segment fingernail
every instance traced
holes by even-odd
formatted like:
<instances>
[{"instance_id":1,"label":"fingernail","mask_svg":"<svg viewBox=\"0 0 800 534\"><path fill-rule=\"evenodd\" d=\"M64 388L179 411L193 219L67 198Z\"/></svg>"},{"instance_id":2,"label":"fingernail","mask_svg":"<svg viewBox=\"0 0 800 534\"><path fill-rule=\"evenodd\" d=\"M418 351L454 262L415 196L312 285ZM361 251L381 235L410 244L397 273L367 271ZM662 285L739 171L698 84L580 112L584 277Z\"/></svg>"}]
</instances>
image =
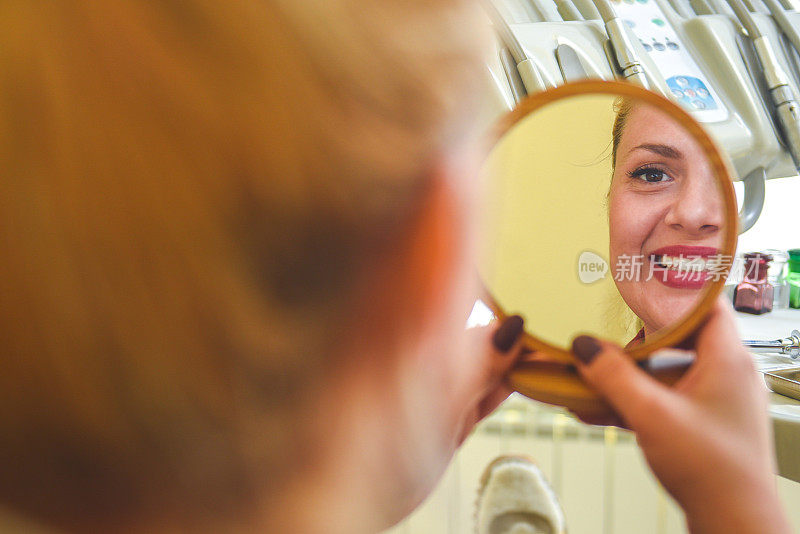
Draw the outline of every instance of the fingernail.
<instances>
[{"instance_id":1,"label":"fingernail","mask_svg":"<svg viewBox=\"0 0 800 534\"><path fill-rule=\"evenodd\" d=\"M596 339L590 336L582 335L575 338L572 343L572 351L583 364L590 364L596 356L602 349L602 348Z\"/></svg>"},{"instance_id":2,"label":"fingernail","mask_svg":"<svg viewBox=\"0 0 800 534\"><path fill-rule=\"evenodd\" d=\"M513 315L506 318L495 333L493 337L493 343L496 349L501 352L508 352L514 345L522 333L524 320L518 315Z\"/></svg>"}]
</instances>

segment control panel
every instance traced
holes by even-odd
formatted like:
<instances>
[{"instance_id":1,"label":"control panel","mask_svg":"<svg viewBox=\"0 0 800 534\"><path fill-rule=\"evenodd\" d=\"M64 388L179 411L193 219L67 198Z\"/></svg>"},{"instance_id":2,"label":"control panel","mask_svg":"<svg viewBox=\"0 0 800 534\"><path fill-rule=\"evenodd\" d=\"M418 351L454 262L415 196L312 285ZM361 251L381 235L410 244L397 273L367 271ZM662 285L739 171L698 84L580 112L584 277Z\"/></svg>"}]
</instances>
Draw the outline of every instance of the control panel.
<instances>
[{"instance_id":1,"label":"control panel","mask_svg":"<svg viewBox=\"0 0 800 534\"><path fill-rule=\"evenodd\" d=\"M639 40L666 81L676 101L689 111L699 122L715 122L724 121L728 116L728 110L680 38L656 0L611 0L617 14L628 26Z\"/></svg>"}]
</instances>

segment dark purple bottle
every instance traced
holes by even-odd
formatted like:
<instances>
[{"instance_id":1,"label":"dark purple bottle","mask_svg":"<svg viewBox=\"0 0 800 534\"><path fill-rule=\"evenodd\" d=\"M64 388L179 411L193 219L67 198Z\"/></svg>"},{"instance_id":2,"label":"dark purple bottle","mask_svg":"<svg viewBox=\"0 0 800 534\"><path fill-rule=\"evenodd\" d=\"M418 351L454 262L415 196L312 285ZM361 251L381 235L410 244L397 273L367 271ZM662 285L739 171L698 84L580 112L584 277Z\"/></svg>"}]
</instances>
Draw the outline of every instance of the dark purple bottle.
<instances>
[{"instance_id":1,"label":"dark purple bottle","mask_svg":"<svg viewBox=\"0 0 800 534\"><path fill-rule=\"evenodd\" d=\"M771 255L759 253L746 253L745 258L745 269L743 281L738 284L734 292L734 308L738 311L754 314L761 314L771 312L773 305L773 295L774 289L767 279L767 272L772 259Z\"/></svg>"}]
</instances>

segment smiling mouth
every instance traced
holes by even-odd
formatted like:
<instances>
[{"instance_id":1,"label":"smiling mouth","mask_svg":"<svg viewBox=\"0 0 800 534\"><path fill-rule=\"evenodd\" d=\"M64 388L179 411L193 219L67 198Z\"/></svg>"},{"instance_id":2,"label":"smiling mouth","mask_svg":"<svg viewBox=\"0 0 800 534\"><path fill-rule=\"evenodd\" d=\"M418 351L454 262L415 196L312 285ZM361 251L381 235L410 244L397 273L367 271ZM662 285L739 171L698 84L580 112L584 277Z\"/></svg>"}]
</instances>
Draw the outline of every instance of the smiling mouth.
<instances>
[{"instance_id":1,"label":"smiling mouth","mask_svg":"<svg viewBox=\"0 0 800 534\"><path fill-rule=\"evenodd\" d=\"M648 257L653 267L653 273L660 273L653 277L668 287L679 289L699 289L721 269L725 267L723 259L719 254L718 249L711 247L672 245L655 250Z\"/></svg>"},{"instance_id":2,"label":"smiling mouth","mask_svg":"<svg viewBox=\"0 0 800 534\"><path fill-rule=\"evenodd\" d=\"M652 254L649 259L653 264L662 269L676 270L682 272L691 272L714 271L718 269L722 264L721 259L717 257L691 256L675 256L663 254Z\"/></svg>"}]
</instances>

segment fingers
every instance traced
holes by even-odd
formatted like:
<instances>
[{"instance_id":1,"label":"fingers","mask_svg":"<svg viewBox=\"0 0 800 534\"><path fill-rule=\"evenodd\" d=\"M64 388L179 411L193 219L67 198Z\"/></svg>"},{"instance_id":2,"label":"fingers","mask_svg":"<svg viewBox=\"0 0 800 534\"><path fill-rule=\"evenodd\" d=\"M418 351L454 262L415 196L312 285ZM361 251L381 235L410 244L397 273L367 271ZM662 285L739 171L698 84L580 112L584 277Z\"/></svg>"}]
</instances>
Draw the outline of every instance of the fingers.
<instances>
[{"instance_id":1,"label":"fingers","mask_svg":"<svg viewBox=\"0 0 800 534\"><path fill-rule=\"evenodd\" d=\"M473 365L460 393L454 396L456 404L453 408L463 413L466 406L466 417L461 421L462 429L462 437L469 433L475 424L490 413L513 392L504 382L506 376L522 355L520 339L523 331L523 318L515 315L487 327L471 329L470 333L473 338L473 342L479 346L478 355L479 360Z\"/></svg>"},{"instance_id":2,"label":"fingers","mask_svg":"<svg viewBox=\"0 0 800 534\"><path fill-rule=\"evenodd\" d=\"M469 435L474 427L492 412L513 393L512 389L506 386L501 383L495 390L490 392L487 396L480 400L475 407L465 414L456 443L456 447L460 446Z\"/></svg>"},{"instance_id":3,"label":"fingers","mask_svg":"<svg viewBox=\"0 0 800 534\"><path fill-rule=\"evenodd\" d=\"M499 326L492 337L492 346L490 349L490 363L488 371L489 382L498 383L509 372L521 355L519 341L522 336L524 326L524 322L521 316L517 315L512 315L504 320Z\"/></svg>"},{"instance_id":4,"label":"fingers","mask_svg":"<svg viewBox=\"0 0 800 534\"><path fill-rule=\"evenodd\" d=\"M729 383L736 383L740 389L749 384L757 389L762 389L762 382L755 370L755 365L751 356L742 345L733 310L729 302L721 297L716 303L705 322L695 335L696 362L676 386L677 391L685 393L694 398L724 398L728 393ZM719 380L721 370L724 370L726 381Z\"/></svg>"},{"instance_id":5,"label":"fingers","mask_svg":"<svg viewBox=\"0 0 800 534\"><path fill-rule=\"evenodd\" d=\"M742 346L732 307L726 299L720 296L705 323L698 334L696 348L699 362L706 366L714 366L719 370L719 366L741 358L746 352Z\"/></svg>"},{"instance_id":6,"label":"fingers","mask_svg":"<svg viewBox=\"0 0 800 534\"><path fill-rule=\"evenodd\" d=\"M476 415L476 423L479 422L490 414L513 393L514 390L502 383L498 387L491 392L479 402Z\"/></svg>"},{"instance_id":7,"label":"fingers","mask_svg":"<svg viewBox=\"0 0 800 534\"><path fill-rule=\"evenodd\" d=\"M579 362L578 369L584 380L606 400L629 427L635 430L650 421L668 407L674 396L667 388L649 376L636 365L618 346L587 336L579 336L573 341L572 350Z\"/></svg>"},{"instance_id":8,"label":"fingers","mask_svg":"<svg viewBox=\"0 0 800 534\"><path fill-rule=\"evenodd\" d=\"M467 380L466 389L469 398L476 402L498 386L516 363L521 355L521 349L520 340L522 336L524 323L522 318L516 314L508 317L502 321L486 327L472 329L473 343L480 347L478 354L479 361L475 363Z\"/></svg>"},{"instance_id":9,"label":"fingers","mask_svg":"<svg viewBox=\"0 0 800 534\"><path fill-rule=\"evenodd\" d=\"M571 412L585 424L599 426L613 426L625 429L630 430L620 416L612 413L600 413L602 414L593 413Z\"/></svg>"},{"instance_id":10,"label":"fingers","mask_svg":"<svg viewBox=\"0 0 800 534\"><path fill-rule=\"evenodd\" d=\"M696 363L677 385L677 389L691 394L709 389L714 391L723 386L718 377L720 370L724 368L727 378L735 380L744 374L754 374L754 363L741 343L732 308L727 300L721 297L715 304L702 326L692 337L695 339L693 349L696 353Z\"/></svg>"}]
</instances>

